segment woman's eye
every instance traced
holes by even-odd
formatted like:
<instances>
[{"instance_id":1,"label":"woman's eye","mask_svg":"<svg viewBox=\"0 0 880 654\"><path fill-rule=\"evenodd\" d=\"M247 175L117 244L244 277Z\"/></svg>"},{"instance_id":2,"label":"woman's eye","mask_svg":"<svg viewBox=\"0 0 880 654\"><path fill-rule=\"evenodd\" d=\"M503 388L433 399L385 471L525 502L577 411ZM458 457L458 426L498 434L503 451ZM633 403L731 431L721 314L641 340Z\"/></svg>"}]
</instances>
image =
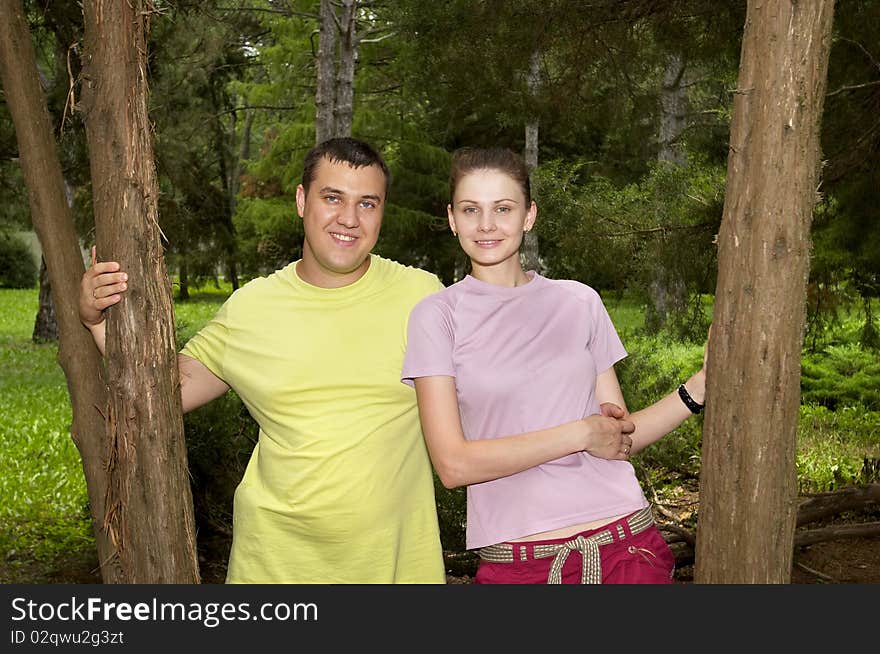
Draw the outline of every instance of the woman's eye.
<instances>
[{"instance_id":1,"label":"woman's eye","mask_svg":"<svg viewBox=\"0 0 880 654\"><path fill-rule=\"evenodd\" d=\"M510 208L505 206L499 206L496 210L500 213L505 213L510 211Z\"/></svg>"}]
</instances>

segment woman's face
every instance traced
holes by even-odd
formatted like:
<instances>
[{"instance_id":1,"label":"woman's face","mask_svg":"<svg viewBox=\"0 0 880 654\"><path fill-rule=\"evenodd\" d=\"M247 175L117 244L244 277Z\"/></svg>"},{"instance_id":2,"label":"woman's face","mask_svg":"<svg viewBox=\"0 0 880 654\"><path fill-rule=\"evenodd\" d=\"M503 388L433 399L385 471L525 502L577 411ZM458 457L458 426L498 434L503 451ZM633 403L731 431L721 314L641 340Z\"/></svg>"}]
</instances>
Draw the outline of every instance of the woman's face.
<instances>
[{"instance_id":1,"label":"woman's face","mask_svg":"<svg viewBox=\"0 0 880 654\"><path fill-rule=\"evenodd\" d=\"M457 234L461 246L475 266L519 265L519 250L524 232L530 229L535 221L537 210L534 201L527 205L523 191L518 182L507 174L497 170L473 170L460 178L456 186L453 202L448 207L448 219L452 231Z\"/></svg>"}]
</instances>

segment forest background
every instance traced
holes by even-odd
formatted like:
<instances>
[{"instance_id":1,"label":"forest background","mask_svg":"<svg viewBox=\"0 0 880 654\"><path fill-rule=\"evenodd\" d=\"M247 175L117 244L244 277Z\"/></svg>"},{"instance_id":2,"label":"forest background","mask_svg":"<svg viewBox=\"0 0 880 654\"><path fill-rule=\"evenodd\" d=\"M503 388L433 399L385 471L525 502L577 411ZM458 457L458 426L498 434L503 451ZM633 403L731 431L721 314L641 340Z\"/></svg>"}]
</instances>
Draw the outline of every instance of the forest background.
<instances>
[{"instance_id":1,"label":"forest background","mask_svg":"<svg viewBox=\"0 0 880 654\"><path fill-rule=\"evenodd\" d=\"M731 106L737 75L745 2L700 1L565 2L561 1L341 2L334 8L340 39L329 74L317 39L323 2L221 2L154 2L149 45L150 108L160 186L159 212L169 273L174 280L178 346L184 343L234 288L299 258L302 234L293 199L303 155L323 133L350 133L376 144L388 158L393 180L377 253L437 273L447 285L466 273L466 262L445 223L449 155L460 145L504 145L523 152L531 166L539 220L525 257L550 277L578 279L602 292L631 355L619 371L629 406L639 407L663 395L698 364L711 312L717 269L715 244L724 202ZM803 494L877 483L880 448L880 337L876 323L880 286L880 225L876 200L880 182L880 2L844 0L837 2L822 131L823 167L813 226L799 429L798 478ZM50 295L45 275L21 238L31 224L12 121L2 100L0 123L0 286L33 290L2 291L0 466L3 581L52 579L51 568L71 568L64 554L93 551L82 471L68 433L69 405L53 349ZM187 445L205 580L221 577L231 526L231 496L255 440L255 425L233 394L186 416ZM59 147L67 190L84 250L94 241L87 147L72 82L78 75L83 26L78 3L25 2ZM700 421L694 420L634 460L641 480L668 520L670 540L681 543L680 563L687 564L696 518L695 482L699 477ZM463 494L438 487L438 502L451 575L466 577L474 561L462 552ZM876 498L856 517L861 522L877 519Z\"/></svg>"}]
</instances>

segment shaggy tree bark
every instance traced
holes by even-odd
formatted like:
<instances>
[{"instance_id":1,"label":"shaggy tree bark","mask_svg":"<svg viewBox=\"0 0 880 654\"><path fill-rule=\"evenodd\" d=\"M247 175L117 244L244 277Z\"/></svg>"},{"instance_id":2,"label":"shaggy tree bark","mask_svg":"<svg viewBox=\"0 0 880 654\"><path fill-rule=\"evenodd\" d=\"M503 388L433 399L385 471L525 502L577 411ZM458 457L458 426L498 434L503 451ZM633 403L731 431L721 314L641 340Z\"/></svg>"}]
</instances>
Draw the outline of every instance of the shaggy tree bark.
<instances>
[{"instance_id":1,"label":"shaggy tree bark","mask_svg":"<svg viewBox=\"0 0 880 654\"><path fill-rule=\"evenodd\" d=\"M106 358L110 395L106 410L109 438L107 505L104 520L126 583L191 583L199 581L192 499L187 467L177 365L171 287L166 272L158 222L158 191L151 130L147 112L146 35L152 6L146 1L88 0L83 3L85 34L82 104L89 148L98 253L119 263L129 276L129 288L122 302L107 310Z\"/></svg>"},{"instance_id":2,"label":"shaggy tree bark","mask_svg":"<svg viewBox=\"0 0 880 654\"><path fill-rule=\"evenodd\" d=\"M719 272L710 349L704 429L695 579L697 583L789 583L797 498L795 452L811 215L816 195L819 161L819 127L822 114L834 0L805 1L748 2L738 85L734 100L726 196L719 238Z\"/></svg>"},{"instance_id":3,"label":"shaggy tree bark","mask_svg":"<svg viewBox=\"0 0 880 654\"><path fill-rule=\"evenodd\" d=\"M27 188L32 221L41 245L54 295L59 334L59 362L65 374L72 408L71 436L81 456L102 577L105 582L118 581L121 572L116 564L113 547L104 528L105 496L108 485L107 460L107 442L104 423L99 408L105 406L107 397L100 356L91 336L80 322L78 315L79 282L85 270L64 188L64 182L45 98L37 72L34 49L20 0L0 0L0 78L15 128L23 177Z\"/></svg>"}]
</instances>

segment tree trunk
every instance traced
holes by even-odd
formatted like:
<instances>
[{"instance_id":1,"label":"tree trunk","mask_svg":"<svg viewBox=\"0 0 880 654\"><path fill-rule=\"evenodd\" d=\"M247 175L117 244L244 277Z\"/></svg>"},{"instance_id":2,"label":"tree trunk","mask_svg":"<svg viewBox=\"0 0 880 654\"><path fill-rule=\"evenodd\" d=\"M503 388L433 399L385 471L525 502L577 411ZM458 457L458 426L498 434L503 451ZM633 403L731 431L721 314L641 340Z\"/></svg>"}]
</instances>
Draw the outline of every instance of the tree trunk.
<instances>
[{"instance_id":1,"label":"tree trunk","mask_svg":"<svg viewBox=\"0 0 880 654\"><path fill-rule=\"evenodd\" d=\"M40 288L39 293L39 304L31 340L36 343L54 342L58 340L58 329L55 308L51 292L51 288L45 258L42 256L39 277Z\"/></svg>"},{"instance_id":2,"label":"tree trunk","mask_svg":"<svg viewBox=\"0 0 880 654\"><path fill-rule=\"evenodd\" d=\"M670 163L679 166L687 166L687 153L678 140L686 127L687 106L688 102L687 95L683 84L685 65L680 56L674 54L667 63L660 95L660 117L658 161ZM656 333L667 324L670 311L682 309L686 304L686 287L680 280L674 279L669 270L662 262L662 258L652 258L648 264L651 277L649 288L650 305L646 317L645 324L649 333ZM659 249L667 249L666 237L661 235L654 246ZM662 205L663 198L658 198L658 203Z\"/></svg>"},{"instance_id":3,"label":"tree trunk","mask_svg":"<svg viewBox=\"0 0 880 654\"><path fill-rule=\"evenodd\" d=\"M685 65L680 56L674 54L667 63L660 97L661 119L660 124L658 161L669 162L679 166L687 166L687 153L678 141L686 126L688 103L687 93L683 85Z\"/></svg>"},{"instance_id":4,"label":"tree trunk","mask_svg":"<svg viewBox=\"0 0 880 654\"><path fill-rule=\"evenodd\" d=\"M354 79L358 45L358 39L356 31L356 14L357 4L356 0L342 0L343 7L339 45L339 62L336 83L336 101L334 109L334 137L347 137L351 135L353 119L353 111Z\"/></svg>"},{"instance_id":5,"label":"tree trunk","mask_svg":"<svg viewBox=\"0 0 880 654\"><path fill-rule=\"evenodd\" d=\"M237 250L234 238L235 230L233 221L237 207L237 196L240 189L240 174L242 162L248 160L250 156L250 146L252 129L255 113L254 109L247 109L245 113L245 118L237 156L233 160L229 183L228 196L230 223L230 228L233 238L227 253L227 275L233 291L239 289L239 281L237 263ZM232 138L234 143L234 132Z\"/></svg>"},{"instance_id":6,"label":"tree trunk","mask_svg":"<svg viewBox=\"0 0 880 654\"><path fill-rule=\"evenodd\" d=\"M707 408L704 426L695 580L699 583L789 583L797 498L795 452L811 216L818 179L819 141L834 1L796 2L790 0L769 3L749 2L743 40L739 79L734 101L725 203L719 237L719 268L707 380Z\"/></svg>"},{"instance_id":7,"label":"tree trunk","mask_svg":"<svg viewBox=\"0 0 880 654\"><path fill-rule=\"evenodd\" d=\"M0 0L0 13L4 17L0 24L0 78L15 128L24 181L27 188L32 221L45 258L50 283L55 292L56 314L59 332L59 362L65 374L72 408L71 436L81 455L93 527L103 581L108 582L120 578L113 547L104 528L105 496L108 486L107 459L107 441L101 407L106 406L107 398L100 356L91 336L78 319L79 282L85 270L74 227L73 218L65 196L64 182L45 98L38 78L34 49L20 0Z\"/></svg>"},{"instance_id":8,"label":"tree trunk","mask_svg":"<svg viewBox=\"0 0 880 654\"><path fill-rule=\"evenodd\" d=\"M235 206L233 194L237 193L237 178L238 174L237 153L234 154L235 114L233 110L232 115L230 133L228 137L218 116L213 119L214 139L214 147L217 158L220 180L225 202L221 211L221 216L224 233L221 238L221 242L225 257L227 279L231 281L235 290L238 286L236 258L237 252L233 214ZM216 113L220 114L224 108L217 94L216 85L211 84L211 95L212 105ZM185 258L182 258L181 271L182 276ZM181 278L181 292L183 289L183 282ZM189 296L187 288L187 300Z\"/></svg>"},{"instance_id":9,"label":"tree trunk","mask_svg":"<svg viewBox=\"0 0 880 654\"><path fill-rule=\"evenodd\" d=\"M320 9L319 45L317 59L316 120L316 143L321 143L335 135L335 105L336 95L335 91L337 30L335 13L331 0L321 0Z\"/></svg>"},{"instance_id":10,"label":"tree trunk","mask_svg":"<svg viewBox=\"0 0 880 654\"><path fill-rule=\"evenodd\" d=\"M538 164L539 142L539 120L536 115L525 127L525 136L524 159L529 172L535 169ZM536 231L525 232L521 252L521 258L524 269L533 270L540 272L539 246ZM530 58L530 67L527 82L530 95L535 98L539 92L540 84L540 50L535 47Z\"/></svg>"},{"instance_id":11,"label":"tree trunk","mask_svg":"<svg viewBox=\"0 0 880 654\"><path fill-rule=\"evenodd\" d=\"M186 249L179 252L179 280L178 299L185 301L190 299L189 290L187 254Z\"/></svg>"},{"instance_id":12,"label":"tree trunk","mask_svg":"<svg viewBox=\"0 0 880 654\"><path fill-rule=\"evenodd\" d=\"M151 5L142 1L88 0L82 4L85 21L84 86L82 100L90 156L97 248L106 258L118 261L129 276L129 290L121 303L108 309L106 355L110 395L106 413L110 443L106 513L104 518L122 574L118 580L133 583L193 583L199 581L192 499L187 468L175 346L172 296L161 246L157 207L158 193L151 129L147 112L146 35Z\"/></svg>"}]
</instances>

